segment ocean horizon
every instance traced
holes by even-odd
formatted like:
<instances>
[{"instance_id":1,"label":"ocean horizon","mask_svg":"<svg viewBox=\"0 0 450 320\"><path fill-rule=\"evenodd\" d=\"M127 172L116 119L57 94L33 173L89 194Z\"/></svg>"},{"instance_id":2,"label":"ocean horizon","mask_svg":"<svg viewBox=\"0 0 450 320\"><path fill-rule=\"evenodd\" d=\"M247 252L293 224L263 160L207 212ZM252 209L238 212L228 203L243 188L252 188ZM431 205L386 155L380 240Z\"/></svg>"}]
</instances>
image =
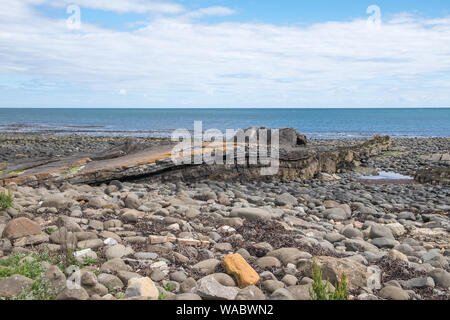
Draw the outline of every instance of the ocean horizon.
<instances>
[{"instance_id":1,"label":"ocean horizon","mask_svg":"<svg viewBox=\"0 0 450 320\"><path fill-rule=\"evenodd\" d=\"M379 134L395 137L450 137L450 108L258 108L20 108L0 108L0 132L45 133L57 134L153 136L169 136L174 129L193 129L194 121L202 121L204 130L215 128L224 132L227 129L243 129L253 126L261 126L272 128L293 127L310 138L364 138Z\"/></svg>"}]
</instances>

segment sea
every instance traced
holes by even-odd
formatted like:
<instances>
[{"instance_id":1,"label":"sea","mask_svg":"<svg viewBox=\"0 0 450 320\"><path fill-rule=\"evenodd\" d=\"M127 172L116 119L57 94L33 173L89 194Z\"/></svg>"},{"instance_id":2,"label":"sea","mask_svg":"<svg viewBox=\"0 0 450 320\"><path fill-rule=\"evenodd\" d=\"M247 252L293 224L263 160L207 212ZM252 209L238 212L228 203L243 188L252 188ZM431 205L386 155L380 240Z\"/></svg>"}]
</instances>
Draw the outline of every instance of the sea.
<instances>
[{"instance_id":1,"label":"sea","mask_svg":"<svg viewBox=\"0 0 450 320\"><path fill-rule=\"evenodd\" d=\"M95 108L91 109L81 108L0 108L0 132L44 133L62 135L72 134L85 135L108 135L151 136L155 137L170 136L173 130L180 129L194 130L194 121L202 121L202 130L217 129L223 132L227 129L245 129L252 126L259 126L273 128L293 127L309 138L327 139L336 138L366 138L379 134L394 137L450 137L450 108L376 109L359 108L361 109L289 109L285 108L243 109L179 109Z\"/></svg>"}]
</instances>

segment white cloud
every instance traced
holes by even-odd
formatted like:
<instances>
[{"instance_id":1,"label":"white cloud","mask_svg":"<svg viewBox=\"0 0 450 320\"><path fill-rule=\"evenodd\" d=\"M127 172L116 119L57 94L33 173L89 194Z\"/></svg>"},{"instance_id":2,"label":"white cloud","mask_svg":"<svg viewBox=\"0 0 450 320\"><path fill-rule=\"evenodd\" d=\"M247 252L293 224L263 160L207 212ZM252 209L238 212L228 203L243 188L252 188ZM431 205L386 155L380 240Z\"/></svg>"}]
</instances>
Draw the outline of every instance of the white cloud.
<instances>
[{"instance_id":1,"label":"white cloud","mask_svg":"<svg viewBox=\"0 0 450 320\"><path fill-rule=\"evenodd\" d=\"M320 23L305 27L231 22L206 24L185 18L191 14L191 18L214 14L232 14L226 8L204 9L180 14L171 18L161 17L148 22L144 27L130 32L119 32L84 23L82 29L75 31L67 29L65 21L45 18L23 2L8 0L10 12L0 12L0 75L34 78L45 78L49 81L69 83L73 88L90 91L98 104L110 105L107 92L118 92L131 87L137 98L148 92L147 102L154 102L156 106L361 106L393 106L402 105L421 106L450 105L450 17L427 19L404 15L390 20L385 18L379 31L368 28L364 19L345 22ZM152 2L134 1L96 1L105 10L108 6L116 10L141 10ZM84 6L94 1L85 0Z\"/></svg>"},{"instance_id":2,"label":"white cloud","mask_svg":"<svg viewBox=\"0 0 450 320\"><path fill-rule=\"evenodd\" d=\"M208 16L226 16L231 15L235 13L235 11L231 9L226 7L215 6L213 7L202 8L194 11L189 12L184 15L185 18L196 19Z\"/></svg>"},{"instance_id":3,"label":"white cloud","mask_svg":"<svg viewBox=\"0 0 450 320\"><path fill-rule=\"evenodd\" d=\"M120 95L125 95L123 96L127 95L127 90L123 89L122 88L119 92Z\"/></svg>"},{"instance_id":4,"label":"white cloud","mask_svg":"<svg viewBox=\"0 0 450 320\"><path fill-rule=\"evenodd\" d=\"M176 14L186 11L183 6L178 4L161 1L143 0L22 0L32 4L46 4L54 7L63 8L73 4L80 6L81 8L85 8L116 12L121 13L126 13L130 12L139 13L155 12L159 13Z\"/></svg>"}]
</instances>

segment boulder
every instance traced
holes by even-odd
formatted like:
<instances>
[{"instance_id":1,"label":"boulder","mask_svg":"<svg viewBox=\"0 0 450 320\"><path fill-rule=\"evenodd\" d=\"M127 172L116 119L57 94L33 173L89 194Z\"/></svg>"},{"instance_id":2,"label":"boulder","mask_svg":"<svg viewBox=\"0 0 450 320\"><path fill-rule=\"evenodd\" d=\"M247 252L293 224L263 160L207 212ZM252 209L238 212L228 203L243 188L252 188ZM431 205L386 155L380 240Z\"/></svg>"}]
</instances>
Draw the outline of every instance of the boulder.
<instances>
[{"instance_id":1,"label":"boulder","mask_svg":"<svg viewBox=\"0 0 450 320\"><path fill-rule=\"evenodd\" d=\"M27 236L36 235L41 234L41 228L36 222L24 217L20 217L9 221L3 231L2 237L7 238L11 240L16 239Z\"/></svg>"},{"instance_id":2,"label":"boulder","mask_svg":"<svg viewBox=\"0 0 450 320\"><path fill-rule=\"evenodd\" d=\"M41 207L46 207L51 208L62 209L68 207L71 201L72 200L68 199L61 195L51 195L42 199L42 203Z\"/></svg>"},{"instance_id":3,"label":"boulder","mask_svg":"<svg viewBox=\"0 0 450 320\"><path fill-rule=\"evenodd\" d=\"M389 238L393 239L394 237L390 228L389 227L378 224L374 224L370 227L370 231L369 236L371 239L382 238Z\"/></svg>"},{"instance_id":4,"label":"boulder","mask_svg":"<svg viewBox=\"0 0 450 320\"><path fill-rule=\"evenodd\" d=\"M434 279L435 283L440 287L445 289L450 290L450 273L445 270L438 268L437 268L429 272L429 276Z\"/></svg>"},{"instance_id":5,"label":"boulder","mask_svg":"<svg viewBox=\"0 0 450 320\"><path fill-rule=\"evenodd\" d=\"M346 258L337 258L325 256L321 256L316 258L317 263L322 270L322 275L324 280L328 280L333 285L340 281L343 274L347 276L348 285L349 289L354 289L366 287L369 274L366 266L356 261ZM298 264L298 269L303 272L308 276L312 278L313 260L309 259L310 260L301 260Z\"/></svg>"},{"instance_id":6,"label":"boulder","mask_svg":"<svg viewBox=\"0 0 450 320\"><path fill-rule=\"evenodd\" d=\"M264 268L280 267L282 266L281 262L275 257L269 256L264 256L266 257L262 257L256 260L255 264L261 268L266 269Z\"/></svg>"},{"instance_id":7,"label":"boulder","mask_svg":"<svg viewBox=\"0 0 450 320\"><path fill-rule=\"evenodd\" d=\"M32 279L25 277L21 275L16 274L9 277L0 280L0 297L11 298L18 295L23 291L30 288L33 284L34 281Z\"/></svg>"},{"instance_id":8,"label":"boulder","mask_svg":"<svg viewBox=\"0 0 450 320\"><path fill-rule=\"evenodd\" d=\"M309 254L309 253L298 250L300 249L294 248L279 248L281 249L274 250L267 253L267 256L276 258L280 261L285 265L289 263L291 263L296 264L299 259L309 259L313 257Z\"/></svg>"},{"instance_id":9,"label":"boulder","mask_svg":"<svg viewBox=\"0 0 450 320\"><path fill-rule=\"evenodd\" d=\"M159 292L157 288L151 279L147 277L142 277L140 278L133 278L128 281L128 286L125 294L127 298L128 297L147 297L156 300L159 296Z\"/></svg>"},{"instance_id":10,"label":"boulder","mask_svg":"<svg viewBox=\"0 0 450 320\"><path fill-rule=\"evenodd\" d=\"M50 266L45 273L44 277L45 277L50 284L51 288L55 289L56 293L60 292L65 288L66 284L66 277L62 271L56 266Z\"/></svg>"},{"instance_id":11,"label":"boulder","mask_svg":"<svg viewBox=\"0 0 450 320\"><path fill-rule=\"evenodd\" d=\"M79 288L74 288L70 289L66 287L64 290L57 295L56 300L87 300L89 299L89 295L85 289L81 287Z\"/></svg>"},{"instance_id":12,"label":"boulder","mask_svg":"<svg viewBox=\"0 0 450 320\"><path fill-rule=\"evenodd\" d=\"M217 280L210 276L206 276L198 281L197 286L193 289L196 294L205 299L210 300L234 300L239 292L238 288L224 286L220 284Z\"/></svg>"},{"instance_id":13,"label":"boulder","mask_svg":"<svg viewBox=\"0 0 450 320\"><path fill-rule=\"evenodd\" d=\"M296 300L303 300L303 301L307 300L311 300L310 291L311 289L312 291L312 286L311 284L308 284L304 285L297 285L289 287L287 289L292 295L295 299Z\"/></svg>"},{"instance_id":14,"label":"boulder","mask_svg":"<svg viewBox=\"0 0 450 320\"><path fill-rule=\"evenodd\" d=\"M323 215L328 219L332 219L335 221L340 221L349 219L352 216L346 212L344 208L340 207L335 207L337 208L333 208L327 209L323 211Z\"/></svg>"},{"instance_id":15,"label":"boulder","mask_svg":"<svg viewBox=\"0 0 450 320\"><path fill-rule=\"evenodd\" d=\"M129 193L125 199L124 202L126 207L132 209L137 209L140 207L141 203L138 196L137 195L133 193Z\"/></svg>"},{"instance_id":16,"label":"boulder","mask_svg":"<svg viewBox=\"0 0 450 320\"><path fill-rule=\"evenodd\" d=\"M379 293L380 296L385 299L396 300L408 300L410 299L409 295L406 291L401 288L394 286L387 286L382 289Z\"/></svg>"},{"instance_id":17,"label":"boulder","mask_svg":"<svg viewBox=\"0 0 450 320\"><path fill-rule=\"evenodd\" d=\"M120 290L122 289L124 285L121 279L116 276L110 274L102 273L100 274L99 274L97 278L98 282L106 287L111 290Z\"/></svg>"},{"instance_id":18,"label":"boulder","mask_svg":"<svg viewBox=\"0 0 450 320\"><path fill-rule=\"evenodd\" d=\"M109 273L113 274L122 271L131 271L131 267L125 264L123 260L119 258L114 258L102 264L101 269L100 267L100 272Z\"/></svg>"},{"instance_id":19,"label":"boulder","mask_svg":"<svg viewBox=\"0 0 450 320\"><path fill-rule=\"evenodd\" d=\"M240 292L236 295L235 300L245 300L256 301L265 300L266 298L263 292L257 287L253 285L251 285L239 291Z\"/></svg>"},{"instance_id":20,"label":"boulder","mask_svg":"<svg viewBox=\"0 0 450 320\"><path fill-rule=\"evenodd\" d=\"M105 253L107 259L121 258L123 257L134 253L134 250L130 247L125 247L124 245L118 244L108 247L108 248Z\"/></svg>"},{"instance_id":21,"label":"boulder","mask_svg":"<svg viewBox=\"0 0 450 320\"><path fill-rule=\"evenodd\" d=\"M245 218L249 220L267 220L271 219L271 214L267 211L263 209L257 208L237 208L232 210L230 216L232 217L236 217Z\"/></svg>"},{"instance_id":22,"label":"boulder","mask_svg":"<svg viewBox=\"0 0 450 320\"><path fill-rule=\"evenodd\" d=\"M208 275L214 273L215 270L220 263L220 261L216 259L206 259L208 260L204 260L198 263L193 266L193 269L204 274Z\"/></svg>"},{"instance_id":23,"label":"boulder","mask_svg":"<svg viewBox=\"0 0 450 320\"><path fill-rule=\"evenodd\" d=\"M275 197L275 204L279 206L291 205L294 206L298 204L298 200L295 197L288 193L284 193Z\"/></svg>"},{"instance_id":24,"label":"boulder","mask_svg":"<svg viewBox=\"0 0 450 320\"><path fill-rule=\"evenodd\" d=\"M288 290L284 288L282 288L275 290L270 296L270 300L296 300L293 294Z\"/></svg>"},{"instance_id":25,"label":"boulder","mask_svg":"<svg viewBox=\"0 0 450 320\"><path fill-rule=\"evenodd\" d=\"M237 254L230 254L224 258L224 267L227 273L233 276L236 280L240 288L244 288L248 286L256 284L259 280L259 276L256 272L246 261L240 254L236 253Z\"/></svg>"}]
</instances>

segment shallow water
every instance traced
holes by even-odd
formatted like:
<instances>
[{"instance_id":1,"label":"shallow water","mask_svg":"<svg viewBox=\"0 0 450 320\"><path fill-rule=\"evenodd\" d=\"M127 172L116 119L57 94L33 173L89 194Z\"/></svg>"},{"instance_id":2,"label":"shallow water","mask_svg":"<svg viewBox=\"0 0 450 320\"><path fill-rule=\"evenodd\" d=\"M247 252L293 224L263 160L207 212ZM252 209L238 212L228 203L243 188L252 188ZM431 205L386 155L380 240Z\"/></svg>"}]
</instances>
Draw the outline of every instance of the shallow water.
<instances>
[{"instance_id":1,"label":"shallow water","mask_svg":"<svg viewBox=\"0 0 450 320\"><path fill-rule=\"evenodd\" d=\"M361 179L370 180L413 180L414 178L412 177L393 172L380 171L378 176L362 176Z\"/></svg>"}]
</instances>

